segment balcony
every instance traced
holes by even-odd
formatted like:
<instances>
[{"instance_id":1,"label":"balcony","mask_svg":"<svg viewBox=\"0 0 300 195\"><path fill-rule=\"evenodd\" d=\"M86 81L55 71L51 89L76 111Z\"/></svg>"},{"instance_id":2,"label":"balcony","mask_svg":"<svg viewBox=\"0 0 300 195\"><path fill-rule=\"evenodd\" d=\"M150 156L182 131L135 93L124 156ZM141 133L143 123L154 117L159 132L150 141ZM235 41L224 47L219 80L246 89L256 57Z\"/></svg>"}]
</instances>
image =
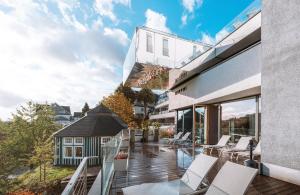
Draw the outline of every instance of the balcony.
<instances>
[{"instance_id":1,"label":"balcony","mask_svg":"<svg viewBox=\"0 0 300 195\"><path fill-rule=\"evenodd\" d=\"M152 113L149 118L150 118L150 120L158 119L169 118L175 118L175 116L176 112L172 111L174 112L169 112L167 109L166 111L162 111L157 113Z\"/></svg>"},{"instance_id":2,"label":"balcony","mask_svg":"<svg viewBox=\"0 0 300 195\"><path fill-rule=\"evenodd\" d=\"M181 71L178 75L174 76L170 75L171 79L172 86L169 87L172 90L185 82L189 79L199 74L236 54L257 43L261 41L261 0L255 0L242 12L223 28L220 30L218 38L212 47L204 52L200 53L192 58L189 58L183 62L185 62L184 66L181 67Z\"/></svg>"}]
</instances>

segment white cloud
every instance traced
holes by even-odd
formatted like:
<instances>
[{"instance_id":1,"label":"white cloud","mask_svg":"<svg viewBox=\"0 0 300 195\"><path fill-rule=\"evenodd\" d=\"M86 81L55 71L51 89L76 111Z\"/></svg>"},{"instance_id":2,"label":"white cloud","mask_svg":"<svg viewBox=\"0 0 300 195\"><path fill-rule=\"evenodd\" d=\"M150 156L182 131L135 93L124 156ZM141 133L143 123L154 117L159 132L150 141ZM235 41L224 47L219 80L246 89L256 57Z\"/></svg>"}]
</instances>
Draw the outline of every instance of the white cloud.
<instances>
[{"instance_id":1,"label":"white cloud","mask_svg":"<svg viewBox=\"0 0 300 195\"><path fill-rule=\"evenodd\" d=\"M187 15L183 14L185 15L182 15L181 20L181 22L183 26L187 24Z\"/></svg>"},{"instance_id":2,"label":"white cloud","mask_svg":"<svg viewBox=\"0 0 300 195\"><path fill-rule=\"evenodd\" d=\"M191 13L193 12L195 8L201 6L203 2L203 0L182 0L182 4L187 11Z\"/></svg>"},{"instance_id":3,"label":"white cloud","mask_svg":"<svg viewBox=\"0 0 300 195\"><path fill-rule=\"evenodd\" d=\"M225 29L223 29L217 33L214 37L206 33L202 32L201 35L202 36L200 40L202 42L210 45L214 45L220 41L228 35L230 33Z\"/></svg>"},{"instance_id":4,"label":"white cloud","mask_svg":"<svg viewBox=\"0 0 300 195\"><path fill-rule=\"evenodd\" d=\"M181 18L181 25L184 26L187 24L187 19L192 18L194 18L194 13L195 9L201 7L203 3L203 0L182 0L182 4L184 8L184 12Z\"/></svg>"},{"instance_id":5,"label":"white cloud","mask_svg":"<svg viewBox=\"0 0 300 195\"><path fill-rule=\"evenodd\" d=\"M0 118L5 119L19 106L29 100L40 102L57 102L60 104L70 105L73 111L79 111L86 101L92 106L99 102L103 95L108 95L121 82L122 78L121 72L123 60L128 42L128 38L126 33L120 29L114 28L104 28L102 23L96 18L89 24L80 22L75 16L73 10L78 4L69 5L56 3L59 14L50 9L46 3L38 3L29 0L19 1L9 1L5 2L3 0L0 4L9 7L9 11L4 11L0 9L0 24L1 28L0 41Z\"/></svg>"},{"instance_id":6,"label":"white cloud","mask_svg":"<svg viewBox=\"0 0 300 195\"><path fill-rule=\"evenodd\" d=\"M131 7L131 0L96 0L95 3L95 10L102 16L108 17L108 18L114 22L116 22L117 21L117 17L114 12L114 6L118 4L123 5L129 7Z\"/></svg>"},{"instance_id":7,"label":"white cloud","mask_svg":"<svg viewBox=\"0 0 300 195\"><path fill-rule=\"evenodd\" d=\"M146 21L145 26L158 30L166 32L171 32L169 28L166 26L167 18L162 14L156 12L150 9L147 9L145 13L146 19Z\"/></svg>"}]
</instances>

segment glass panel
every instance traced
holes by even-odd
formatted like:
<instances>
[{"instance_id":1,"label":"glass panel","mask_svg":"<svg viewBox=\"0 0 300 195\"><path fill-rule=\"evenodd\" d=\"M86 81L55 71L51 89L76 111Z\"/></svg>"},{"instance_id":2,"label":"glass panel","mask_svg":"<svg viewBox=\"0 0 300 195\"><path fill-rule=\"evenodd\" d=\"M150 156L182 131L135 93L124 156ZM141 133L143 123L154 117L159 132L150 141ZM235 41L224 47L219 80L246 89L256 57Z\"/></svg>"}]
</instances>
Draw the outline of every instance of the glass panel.
<instances>
[{"instance_id":1,"label":"glass panel","mask_svg":"<svg viewBox=\"0 0 300 195\"><path fill-rule=\"evenodd\" d=\"M82 158L83 156L83 147L77 147L79 146L75 147L75 157L77 157L78 159L78 157Z\"/></svg>"},{"instance_id":2,"label":"glass panel","mask_svg":"<svg viewBox=\"0 0 300 195\"><path fill-rule=\"evenodd\" d=\"M64 147L64 157L67 158L71 158L73 156L72 151L72 147L70 146L66 147Z\"/></svg>"},{"instance_id":3,"label":"glass panel","mask_svg":"<svg viewBox=\"0 0 300 195\"><path fill-rule=\"evenodd\" d=\"M206 142L206 134L204 125L205 109L202 107L197 107L196 109L195 107L196 120L195 129L196 127L195 143L198 144L205 144Z\"/></svg>"},{"instance_id":4,"label":"glass panel","mask_svg":"<svg viewBox=\"0 0 300 195\"><path fill-rule=\"evenodd\" d=\"M193 126L193 115L192 108L184 110L184 133L188 132L192 132Z\"/></svg>"},{"instance_id":5,"label":"glass panel","mask_svg":"<svg viewBox=\"0 0 300 195\"><path fill-rule=\"evenodd\" d=\"M177 112L177 133L183 131L183 111L181 110Z\"/></svg>"},{"instance_id":6,"label":"glass panel","mask_svg":"<svg viewBox=\"0 0 300 195\"><path fill-rule=\"evenodd\" d=\"M167 39L163 39L163 56L169 56L168 44L168 40Z\"/></svg>"},{"instance_id":7,"label":"glass panel","mask_svg":"<svg viewBox=\"0 0 300 195\"><path fill-rule=\"evenodd\" d=\"M232 140L233 142L237 142L240 137L243 136L255 136L255 119L256 107L256 103L255 99L247 99L249 100L245 100L227 103L221 104L222 110L221 131L221 135L230 135L232 136Z\"/></svg>"}]
</instances>

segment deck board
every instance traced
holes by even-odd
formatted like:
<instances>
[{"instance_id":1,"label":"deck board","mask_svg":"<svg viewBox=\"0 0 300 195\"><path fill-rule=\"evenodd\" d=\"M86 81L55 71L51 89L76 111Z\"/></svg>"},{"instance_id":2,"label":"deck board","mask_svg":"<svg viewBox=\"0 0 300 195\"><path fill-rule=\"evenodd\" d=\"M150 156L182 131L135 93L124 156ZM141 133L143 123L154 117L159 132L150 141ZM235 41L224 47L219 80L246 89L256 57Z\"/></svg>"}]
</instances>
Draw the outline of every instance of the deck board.
<instances>
[{"instance_id":1,"label":"deck board","mask_svg":"<svg viewBox=\"0 0 300 195\"><path fill-rule=\"evenodd\" d=\"M121 189L125 187L144 183L170 181L180 178L184 174L185 170L189 165L191 161L192 149L177 149L153 143L144 144L136 143L131 149L128 171L126 172L115 172L110 192L111 195L121 195L123 194ZM300 186L298 186L266 176L257 175L247 191L246 195L269 194L278 194L282 195L295 194L300 194ZM211 182L219 170L229 158L228 155L224 157L220 158L208 175L208 180ZM242 164L242 161L238 162Z\"/></svg>"}]
</instances>

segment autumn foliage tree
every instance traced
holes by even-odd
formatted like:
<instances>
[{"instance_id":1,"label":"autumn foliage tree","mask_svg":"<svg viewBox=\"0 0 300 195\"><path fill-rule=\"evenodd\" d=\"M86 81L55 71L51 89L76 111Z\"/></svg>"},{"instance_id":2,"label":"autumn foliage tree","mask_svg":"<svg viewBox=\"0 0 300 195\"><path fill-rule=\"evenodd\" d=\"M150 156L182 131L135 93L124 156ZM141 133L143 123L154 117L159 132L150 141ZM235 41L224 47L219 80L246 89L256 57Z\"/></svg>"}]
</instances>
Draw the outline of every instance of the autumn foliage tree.
<instances>
[{"instance_id":1,"label":"autumn foliage tree","mask_svg":"<svg viewBox=\"0 0 300 195\"><path fill-rule=\"evenodd\" d=\"M133 109L131 102L126 98L124 94L119 92L116 92L111 95L107 97L103 97L105 98L101 102L108 108L119 116L127 125L131 124L134 120L134 116Z\"/></svg>"}]
</instances>

